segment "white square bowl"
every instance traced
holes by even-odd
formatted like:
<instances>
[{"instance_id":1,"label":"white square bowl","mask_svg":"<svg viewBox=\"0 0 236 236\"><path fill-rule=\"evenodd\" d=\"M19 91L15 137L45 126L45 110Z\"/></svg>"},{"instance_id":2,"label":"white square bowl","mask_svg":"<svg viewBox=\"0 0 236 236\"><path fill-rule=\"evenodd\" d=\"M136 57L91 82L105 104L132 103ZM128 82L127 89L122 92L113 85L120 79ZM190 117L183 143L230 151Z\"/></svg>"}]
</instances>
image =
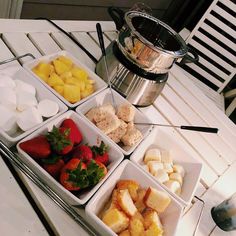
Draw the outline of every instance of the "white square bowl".
<instances>
[{"instance_id":1,"label":"white square bowl","mask_svg":"<svg viewBox=\"0 0 236 236\"><path fill-rule=\"evenodd\" d=\"M183 181L182 191L179 197L177 194L171 192L165 185L160 183L162 186L164 188L185 206L190 204L196 190L198 182L199 182L202 168L202 163L197 160L188 153L181 144L170 135L165 132L165 128L155 127L148 137L143 141L131 156L130 160L135 163L140 167L143 168L144 164L143 159L146 151L151 148L157 148L161 150L165 150L169 151L174 163L179 164L183 166L185 170L185 175ZM148 172L144 170L154 181L158 182L157 179Z\"/></svg>"},{"instance_id":2,"label":"white square bowl","mask_svg":"<svg viewBox=\"0 0 236 236\"><path fill-rule=\"evenodd\" d=\"M89 121L85 115L89 110L95 107L97 107L107 103L111 103L112 105L112 98L111 93L109 88L104 90L98 94L76 108L76 112L77 112L90 122L98 131L102 133L100 129L96 127L96 125ZM136 126L140 131L142 133L143 137L138 143L128 149L126 149L121 146L117 144L107 136L111 141L114 145L115 145L126 155L128 155L132 153L141 141L146 137L153 127L154 126L146 126L136 125ZM151 123L147 117L138 109L134 107L135 111L134 124L135 122L140 123ZM116 91L112 90L116 106L127 103L130 104L129 102L118 93Z\"/></svg>"},{"instance_id":3,"label":"white square bowl","mask_svg":"<svg viewBox=\"0 0 236 236\"><path fill-rule=\"evenodd\" d=\"M21 142L28 140L52 130L53 126L60 126L64 119L69 118L73 119L73 120L77 125L82 134L83 138L83 144L96 145L98 141L102 141L110 147L108 152L110 159L110 163L107 167L108 173L98 184L86 191L84 191L76 196L67 190L48 173L36 162L26 153L20 148L19 143L17 145L17 149L23 161L27 163L35 173L39 175L44 181L46 181L51 188L67 202L72 205L78 205L85 204L104 182L119 164L122 160L124 156L120 150L116 147L114 147L112 143L104 136L98 133L96 129L89 124L89 123L76 113L73 111L68 111L56 119L42 127L27 137L23 140Z\"/></svg>"},{"instance_id":4,"label":"white square bowl","mask_svg":"<svg viewBox=\"0 0 236 236\"><path fill-rule=\"evenodd\" d=\"M98 216L101 212L108 201L111 197L112 192L115 187L118 180L127 179L134 180L138 182L142 188L154 187L158 190L166 192L164 188L147 175L144 171L128 160L124 160L116 169L99 190L87 204L85 210L86 215L89 221L103 236L108 235L117 235L105 224L102 221ZM175 236L176 229L182 213L182 206L168 193L171 199L171 203L164 212L160 214L161 221L164 227L164 236Z\"/></svg>"},{"instance_id":5,"label":"white square bowl","mask_svg":"<svg viewBox=\"0 0 236 236\"><path fill-rule=\"evenodd\" d=\"M68 110L67 106L62 102L53 94L49 91L36 79L29 74L24 68L20 67L17 67L13 68L9 68L9 74L7 68L0 72L3 72L10 75L13 80L17 79L27 83L33 86L36 90L36 98L38 102L44 99L49 99L55 102L59 105L59 109L58 113L54 116L44 120L43 122L39 124L24 132L19 129L18 128L17 132L11 135L7 134L6 132L1 129L0 130L0 137L3 142L9 147L12 146L25 137L37 129L45 124Z\"/></svg>"},{"instance_id":6,"label":"white square bowl","mask_svg":"<svg viewBox=\"0 0 236 236\"><path fill-rule=\"evenodd\" d=\"M74 108L85 101L91 97L95 95L107 87L107 84L98 76L85 65L76 58L66 51L61 51L56 53L49 55L44 56L30 61L23 64L23 66L29 73L35 77L49 90L53 93L69 107ZM55 59L59 57L60 56L65 56L70 58L76 66L85 70L88 74L89 78L94 80L95 82L95 92L89 96L85 98L84 98L79 101L75 103L71 103L69 102L62 96L52 88L45 82L36 75L32 70L39 62L50 62Z\"/></svg>"}]
</instances>

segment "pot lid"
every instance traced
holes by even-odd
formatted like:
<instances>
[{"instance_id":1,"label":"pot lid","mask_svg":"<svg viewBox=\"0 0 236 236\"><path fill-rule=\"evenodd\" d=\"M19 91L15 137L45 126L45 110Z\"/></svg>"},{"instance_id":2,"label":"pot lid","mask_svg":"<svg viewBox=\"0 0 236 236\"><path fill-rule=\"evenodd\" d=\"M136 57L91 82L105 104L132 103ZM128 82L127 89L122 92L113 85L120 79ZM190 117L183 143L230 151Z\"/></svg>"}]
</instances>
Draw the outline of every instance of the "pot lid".
<instances>
[{"instance_id":1,"label":"pot lid","mask_svg":"<svg viewBox=\"0 0 236 236\"><path fill-rule=\"evenodd\" d=\"M165 53L169 54L177 58L182 57L187 53L187 47L185 42L179 34L166 24L159 20L145 13L134 11L130 11L125 14L125 20L128 26L131 30L134 35L143 43L151 48L156 51L161 51Z\"/></svg>"}]
</instances>

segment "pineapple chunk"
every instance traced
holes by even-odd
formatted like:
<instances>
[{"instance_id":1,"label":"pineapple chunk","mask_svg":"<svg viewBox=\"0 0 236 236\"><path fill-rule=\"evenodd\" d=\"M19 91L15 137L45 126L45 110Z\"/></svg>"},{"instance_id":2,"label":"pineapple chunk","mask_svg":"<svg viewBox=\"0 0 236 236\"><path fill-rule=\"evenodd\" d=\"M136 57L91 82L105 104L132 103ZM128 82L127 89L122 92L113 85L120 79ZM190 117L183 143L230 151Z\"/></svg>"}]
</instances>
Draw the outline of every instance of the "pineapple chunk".
<instances>
[{"instance_id":1,"label":"pineapple chunk","mask_svg":"<svg viewBox=\"0 0 236 236\"><path fill-rule=\"evenodd\" d=\"M71 59L65 56L60 56L59 55L58 60L62 62L68 66L70 69L73 65L73 63Z\"/></svg>"},{"instance_id":2,"label":"pineapple chunk","mask_svg":"<svg viewBox=\"0 0 236 236\"><path fill-rule=\"evenodd\" d=\"M32 70L39 78L40 76L40 80L41 79L45 82L47 83L48 79L48 77L44 74L40 72L35 68Z\"/></svg>"},{"instance_id":3,"label":"pineapple chunk","mask_svg":"<svg viewBox=\"0 0 236 236\"><path fill-rule=\"evenodd\" d=\"M49 64L44 62L41 62L37 65L36 70L43 74L47 77L49 77L50 74L54 71L54 67L53 66Z\"/></svg>"},{"instance_id":4,"label":"pineapple chunk","mask_svg":"<svg viewBox=\"0 0 236 236\"><path fill-rule=\"evenodd\" d=\"M64 82L56 73L52 73L54 74L51 74L47 82L49 86L54 87L52 86L60 85L64 85Z\"/></svg>"},{"instance_id":5,"label":"pineapple chunk","mask_svg":"<svg viewBox=\"0 0 236 236\"><path fill-rule=\"evenodd\" d=\"M77 67L74 67L71 71L73 76L79 79L86 81L88 77L88 75L85 70L81 69Z\"/></svg>"},{"instance_id":6,"label":"pineapple chunk","mask_svg":"<svg viewBox=\"0 0 236 236\"><path fill-rule=\"evenodd\" d=\"M59 76L63 79L64 82L67 78L73 77L72 76L72 75L71 71L66 71L68 72L65 72Z\"/></svg>"},{"instance_id":7,"label":"pineapple chunk","mask_svg":"<svg viewBox=\"0 0 236 236\"><path fill-rule=\"evenodd\" d=\"M79 86L81 85L80 81L74 78L74 77L70 77L65 79L65 83L68 84ZM81 87L80 88L81 90Z\"/></svg>"},{"instance_id":8,"label":"pineapple chunk","mask_svg":"<svg viewBox=\"0 0 236 236\"><path fill-rule=\"evenodd\" d=\"M64 85L56 85L52 87L54 88L53 89L61 95L64 96Z\"/></svg>"},{"instance_id":9,"label":"pineapple chunk","mask_svg":"<svg viewBox=\"0 0 236 236\"><path fill-rule=\"evenodd\" d=\"M63 74L64 73L69 71L70 69L70 67L66 65L66 64L61 61L56 59L56 60L53 61L53 64L55 68L56 73L59 75Z\"/></svg>"},{"instance_id":10,"label":"pineapple chunk","mask_svg":"<svg viewBox=\"0 0 236 236\"><path fill-rule=\"evenodd\" d=\"M80 87L78 86L66 84L64 86L64 98L68 101L72 103L76 103L76 102L80 101L81 98L80 93Z\"/></svg>"}]
</instances>

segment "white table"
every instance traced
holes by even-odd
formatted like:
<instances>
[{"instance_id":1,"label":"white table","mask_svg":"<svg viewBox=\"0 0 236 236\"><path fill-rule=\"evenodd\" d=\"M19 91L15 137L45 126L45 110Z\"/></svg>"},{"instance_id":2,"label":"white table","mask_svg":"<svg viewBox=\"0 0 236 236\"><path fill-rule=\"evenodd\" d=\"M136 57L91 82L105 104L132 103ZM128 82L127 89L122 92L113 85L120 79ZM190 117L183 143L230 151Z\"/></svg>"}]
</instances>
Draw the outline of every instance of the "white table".
<instances>
[{"instance_id":1,"label":"white table","mask_svg":"<svg viewBox=\"0 0 236 236\"><path fill-rule=\"evenodd\" d=\"M174 65L169 76L168 82L163 91L152 106L141 110L154 121L165 124L210 126L219 128L218 135L185 131L166 127L167 132L171 133L191 155L202 161L204 167L201 179L195 194L205 200L206 204L197 234L199 236L236 235L236 233L226 233L217 228L211 218L210 213L211 207L219 203L236 191L236 127L223 112L218 109L182 72L180 68ZM93 70L95 65L80 48L46 21L22 20L8 20L0 19L0 61L27 53L31 53L36 57L56 52L60 50L67 50ZM0 196L1 200L0 207L0 229L1 235L49 235L42 222L14 179L5 163L0 158ZM74 221L26 177L22 173L18 174L28 190L53 231L57 235L87 235L78 224ZM95 29L96 22L62 21L54 21L68 32L69 32L98 59L101 54ZM200 211L200 202L194 200L191 205L186 209L179 226L177 236L192 236ZM101 22L105 37L105 47L116 38L115 25L110 22ZM6 65L2 65L0 69L13 65L20 65L18 61ZM31 58L24 58L21 63Z\"/></svg>"}]
</instances>

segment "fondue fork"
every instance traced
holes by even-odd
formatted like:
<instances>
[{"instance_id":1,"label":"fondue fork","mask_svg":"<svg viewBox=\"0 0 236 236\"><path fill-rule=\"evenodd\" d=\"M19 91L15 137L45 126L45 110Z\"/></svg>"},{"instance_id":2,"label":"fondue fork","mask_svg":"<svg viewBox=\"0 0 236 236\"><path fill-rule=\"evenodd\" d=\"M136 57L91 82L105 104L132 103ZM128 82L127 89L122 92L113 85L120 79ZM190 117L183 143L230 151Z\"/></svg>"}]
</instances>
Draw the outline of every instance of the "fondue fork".
<instances>
[{"instance_id":1,"label":"fondue fork","mask_svg":"<svg viewBox=\"0 0 236 236\"><path fill-rule=\"evenodd\" d=\"M112 89L110 78L108 72L108 68L107 64L106 53L105 49L103 36L102 29L100 23L97 23L96 25L97 33L99 41L100 46L102 54L102 55L104 58L104 62L106 74L107 80L111 95L112 99L112 104L115 109L116 107L114 96Z\"/></svg>"}]
</instances>

